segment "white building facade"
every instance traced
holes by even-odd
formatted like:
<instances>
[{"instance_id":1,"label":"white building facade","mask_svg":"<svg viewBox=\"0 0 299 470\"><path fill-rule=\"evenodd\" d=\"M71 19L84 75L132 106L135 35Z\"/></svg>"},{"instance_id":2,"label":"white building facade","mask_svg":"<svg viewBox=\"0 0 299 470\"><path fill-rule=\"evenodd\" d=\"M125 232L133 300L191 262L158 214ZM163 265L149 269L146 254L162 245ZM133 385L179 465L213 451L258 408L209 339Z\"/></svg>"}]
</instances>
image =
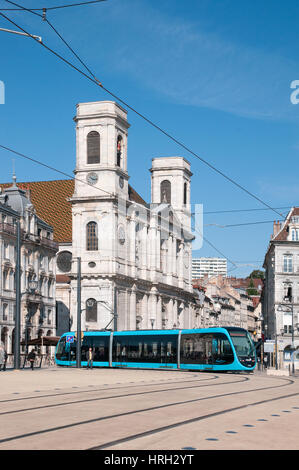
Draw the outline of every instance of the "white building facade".
<instances>
[{"instance_id":1,"label":"white building facade","mask_svg":"<svg viewBox=\"0 0 299 470\"><path fill-rule=\"evenodd\" d=\"M17 239L16 220L20 220L21 234L21 339L23 343L22 351L25 352L27 342L31 339L46 336L54 336L56 331L56 308L55 295L56 273L56 254L59 245L53 241L53 229L45 221L38 217L26 191L19 189L14 181L12 186L3 190L0 196L0 259L1 266L0 275L0 326L1 342L9 355L14 353L14 342L16 299L15 279L16 275L16 249Z\"/></svg>"},{"instance_id":2,"label":"white building facade","mask_svg":"<svg viewBox=\"0 0 299 470\"><path fill-rule=\"evenodd\" d=\"M70 282L60 283L57 289L57 297L61 310L69 308L72 329L76 329L77 313L78 264L81 260L81 330L97 330L107 327L118 330L188 328L194 328L194 298L191 278L192 238L191 228L190 195L191 172L189 162L182 157L161 157L152 159L151 178L151 203L147 204L137 195L128 183L129 178L127 167L128 129L127 112L115 102L78 103L75 120L77 145L74 193L70 199L72 210L72 244L61 243L56 265L58 275L68 274Z\"/></svg>"}]
</instances>

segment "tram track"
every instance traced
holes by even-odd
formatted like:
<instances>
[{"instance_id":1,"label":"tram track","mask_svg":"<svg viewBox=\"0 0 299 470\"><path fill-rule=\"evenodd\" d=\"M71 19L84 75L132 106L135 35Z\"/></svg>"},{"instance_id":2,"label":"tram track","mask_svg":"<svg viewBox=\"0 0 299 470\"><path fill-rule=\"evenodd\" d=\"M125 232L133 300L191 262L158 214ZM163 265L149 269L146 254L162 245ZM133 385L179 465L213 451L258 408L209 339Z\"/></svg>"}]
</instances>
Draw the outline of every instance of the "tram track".
<instances>
[{"instance_id":1,"label":"tram track","mask_svg":"<svg viewBox=\"0 0 299 470\"><path fill-rule=\"evenodd\" d=\"M284 379L280 378L284 382L283 384L275 385L244 390L197 398L159 405L110 415L97 417L91 419L79 421L62 425L21 434L8 437L0 440L0 444L20 440L53 432L72 428L98 422L120 418L141 413L151 412L172 407L189 404L206 400L211 400L240 395L255 392L285 387L294 383L292 379ZM248 403L207 414L159 427L148 430L118 439L109 441L98 446L91 447L87 450L96 450L105 449L121 443L132 441L149 435L159 433L171 429L219 415L242 409L248 407L295 396L299 396L299 392L279 396L274 398L261 400L254 402ZM147 391L145 392L138 392L138 396L151 393L174 391L175 389ZM128 394L123 396L133 396L137 394ZM113 396L109 399L119 398L119 396ZM232 383L237 383L241 381L233 381ZM220 385L230 384L227 382ZM76 401L74 404L82 402ZM213 387L218 384L212 384ZM99 398L104 399L105 397Z\"/></svg>"},{"instance_id":2,"label":"tram track","mask_svg":"<svg viewBox=\"0 0 299 470\"><path fill-rule=\"evenodd\" d=\"M53 397L71 395L75 395L85 393L99 392L104 391L119 390L125 388L147 387L157 385L165 385L165 383L143 383L141 382L133 386L131 383L118 387L109 387L85 390L81 390L59 393L53 393L44 395L24 397L12 398L8 399L0 400L0 404L10 403L19 401L23 401L30 400L38 398L49 398ZM168 382L171 384L185 383L194 382L202 382L211 380L215 380L221 376L214 375L211 377L203 379L191 380L185 380L173 382Z\"/></svg>"},{"instance_id":3,"label":"tram track","mask_svg":"<svg viewBox=\"0 0 299 470\"><path fill-rule=\"evenodd\" d=\"M105 450L117 445L127 443L142 438L186 425L202 421L214 417L222 415L247 408L273 402L279 400L290 398L295 396L299 396L299 392L294 393L273 398L259 401L230 408L199 416L186 420L160 427L149 430L139 433L134 434L123 438L104 443L100 445L91 447L84 450Z\"/></svg>"},{"instance_id":4,"label":"tram track","mask_svg":"<svg viewBox=\"0 0 299 470\"><path fill-rule=\"evenodd\" d=\"M15 410L0 412L0 416L5 415L14 414L23 412L34 411L53 407L53 408L61 406L73 405L112 399L124 398L142 395L165 392L175 391L188 389L201 388L206 387L212 384L199 384L185 387L180 387L163 389L153 390L142 392L133 393L118 395L112 395L103 397L99 397L60 403L50 404ZM249 380L249 378L245 377L239 380L228 382L222 382L214 384L212 386L228 385L231 384L241 383ZM116 387L108 389L88 390L80 393L99 392L104 392L115 389L120 390ZM57 395L53 394L46 396L30 397L30 399L43 398L48 397L64 396L64 394L59 394ZM142 384L133 387L138 387L147 386ZM162 385L166 385L164 384L151 384L153 386ZM123 388L129 388L128 387L120 387ZM78 391L73 393L79 393ZM28 397L24 398L28 400ZM149 386L150 384L146 384Z\"/></svg>"}]
</instances>

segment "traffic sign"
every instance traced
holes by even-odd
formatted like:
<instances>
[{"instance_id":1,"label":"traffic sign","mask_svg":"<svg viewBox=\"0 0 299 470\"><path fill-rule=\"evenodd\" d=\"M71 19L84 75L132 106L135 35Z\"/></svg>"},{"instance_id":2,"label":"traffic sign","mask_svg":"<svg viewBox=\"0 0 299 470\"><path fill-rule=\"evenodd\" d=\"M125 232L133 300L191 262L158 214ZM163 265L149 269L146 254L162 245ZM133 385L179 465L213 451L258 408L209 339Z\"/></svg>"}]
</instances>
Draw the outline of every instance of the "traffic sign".
<instances>
[{"instance_id":1,"label":"traffic sign","mask_svg":"<svg viewBox=\"0 0 299 470\"><path fill-rule=\"evenodd\" d=\"M274 342L267 342L265 343L264 344L264 352L274 352Z\"/></svg>"},{"instance_id":2,"label":"traffic sign","mask_svg":"<svg viewBox=\"0 0 299 470\"><path fill-rule=\"evenodd\" d=\"M74 336L72 335L67 335L66 338L66 342L69 343L73 343L74 341Z\"/></svg>"}]
</instances>

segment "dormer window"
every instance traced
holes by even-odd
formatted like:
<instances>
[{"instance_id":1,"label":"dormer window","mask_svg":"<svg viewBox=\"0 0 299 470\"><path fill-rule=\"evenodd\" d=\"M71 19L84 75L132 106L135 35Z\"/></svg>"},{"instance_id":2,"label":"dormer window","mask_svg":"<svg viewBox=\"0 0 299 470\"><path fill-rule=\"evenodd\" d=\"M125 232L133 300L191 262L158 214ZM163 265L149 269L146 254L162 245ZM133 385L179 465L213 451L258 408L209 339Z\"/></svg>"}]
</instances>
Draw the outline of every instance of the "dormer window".
<instances>
[{"instance_id":1,"label":"dormer window","mask_svg":"<svg viewBox=\"0 0 299 470\"><path fill-rule=\"evenodd\" d=\"M99 133L95 131L91 131L87 136L87 164L95 164L100 163L100 137Z\"/></svg>"}]
</instances>

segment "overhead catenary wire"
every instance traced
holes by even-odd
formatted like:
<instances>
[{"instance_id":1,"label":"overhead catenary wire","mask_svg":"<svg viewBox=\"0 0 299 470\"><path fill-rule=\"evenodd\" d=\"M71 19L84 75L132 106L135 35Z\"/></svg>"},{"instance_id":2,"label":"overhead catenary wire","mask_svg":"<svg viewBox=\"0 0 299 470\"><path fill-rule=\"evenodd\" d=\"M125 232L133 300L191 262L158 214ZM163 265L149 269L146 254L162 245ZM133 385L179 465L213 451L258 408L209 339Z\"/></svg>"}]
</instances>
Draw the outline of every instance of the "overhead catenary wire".
<instances>
[{"instance_id":1,"label":"overhead catenary wire","mask_svg":"<svg viewBox=\"0 0 299 470\"><path fill-rule=\"evenodd\" d=\"M47 23L55 33L67 47L88 72L96 81L96 77L91 70L87 65L78 55L68 43L49 20L46 14L47 9L43 9L43 13L42 15L36 12L31 9L24 7L10 0L6 0L7 2L20 7L21 10L24 10L37 16Z\"/></svg>"},{"instance_id":2,"label":"overhead catenary wire","mask_svg":"<svg viewBox=\"0 0 299 470\"><path fill-rule=\"evenodd\" d=\"M223 225L215 223L205 224L205 226L215 226L221 228L226 228L243 226L254 225L270 223L272 223L275 221L271 220L270 221L266 221L248 222L236 224L229 224ZM282 220L277 220L277 222L285 222Z\"/></svg>"},{"instance_id":3,"label":"overhead catenary wire","mask_svg":"<svg viewBox=\"0 0 299 470\"><path fill-rule=\"evenodd\" d=\"M231 264L237 268L237 264L225 255L211 242L207 239L199 229L198 229L195 224L194 229L196 233L198 233L201 238L207 243L219 254L229 261ZM196 223L195 219L193 215L191 215L191 216L196 224Z\"/></svg>"},{"instance_id":4,"label":"overhead catenary wire","mask_svg":"<svg viewBox=\"0 0 299 470\"><path fill-rule=\"evenodd\" d=\"M253 198L282 217L284 216L267 203L240 184L229 176L201 157L195 152L167 131L163 129L143 114L138 111L117 95L107 88L96 78L94 74L90 77L72 64L55 51L42 42L38 44L41 44L49 51L55 55L78 72L81 73L90 80L100 87L106 92L140 117L157 130L159 131L189 153L198 159L207 166ZM22 28L1 12L0 15L26 33L35 40L35 38ZM27 9L9 0L5 0L9 3L12 3L26 11Z\"/></svg>"},{"instance_id":5,"label":"overhead catenary wire","mask_svg":"<svg viewBox=\"0 0 299 470\"><path fill-rule=\"evenodd\" d=\"M207 215L208 214L213 214L232 213L260 211L262 211L271 210L268 208L253 208L251 209L231 209L227 210L207 211L203 211L203 214ZM277 207L273 209L279 210L286 209L290 209L295 206L287 206L283 207ZM191 214L196 214L196 212L195 212Z\"/></svg>"},{"instance_id":6,"label":"overhead catenary wire","mask_svg":"<svg viewBox=\"0 0 299 470\"><path fill-rule=\"evenodd\" d=\"M49 10L54 10L68 8L73 7L84 6L103 2L108 0L92 0L84 2L69 4L59 5L50 7L40 8L31 8L27 10L32 12L37 11L43 11L44 9ZM17 8L1 8L0 10L3 11L21 11L25 8L24 7L21 7ZM14 3L12 2L8 2L12 4Z\"/></svg>"},{"instance_id":7,"label":"overhead catenary wire","mask_svg":"<svg viewBox=\"0 0 299 470\"><path fill-rule=\"evenodd\" d=\"M189 152L213 169L252 196L267 207L268 209L273 211L280 215L276 210L253 194L225 175L219 170L204 160L198 155L154 123L129 105L120 98L107 89L103 85L95 76L89 68L80 58L71 47L63 38L53 25L46 18L46 20L49 25L76 57L80 62L92 76L92 78L79 69L66 59L43 43L41 43L44 47L74 69L85 76L87 78L95 83L119 101L121 102L135 113L141 117L158 130ZM222 253L205 237L200 233L201 237L220 254L236 267L238 266ZM34 39L36 39L33 36L5 15L0 13L6 19ZM9 0L5 0L9 3L15 4L25 11L34 12ZM42 15L36 14L42 18Z\"/></svg>"},{"instance_id":8,"label":"overhead catenary wire","mask_svg":"<svg viewBox=\"0 0 299 470\"><path fill-rule=\"evenodd\" d=\"M89 186L93 188L101 191L109 195L109 196L113 196L113 194L104 190L98 186L90 185L87 181L78 179L67 173L49 165L42 162L34 158L24 154L4 145L0 144L0 148L10 152L17 156L25 159L32 162L40 165L69 178L73 180L78 181ZM208 244L219 254L225 258L236 268L238 267L236 263L230 259L225 255L211 242L207 239L197 227L195 226L194 231L201 236L203 240ZM146 210L150 210L147 207Z\"/></svg>"},{"instance_id":9,"label":"overhead catenary wire","mask_svg":"<svg viewBox=\"0 0 299 470\"><path fill-rule=\"evenodd\" d=\"M24 154L4 145L0 144L0 148L1 148L14 154L20 157L28 160L32 162L40 165L55 172L72 179L79 182L83 183L93 188L101 191L109 195L110 196L112 196L112 193L105 190L97 186L97 187L94 186L88 183L87 181L81 180L63 171L44 163L34 158Z\"/></svg>"}]
</instances>

